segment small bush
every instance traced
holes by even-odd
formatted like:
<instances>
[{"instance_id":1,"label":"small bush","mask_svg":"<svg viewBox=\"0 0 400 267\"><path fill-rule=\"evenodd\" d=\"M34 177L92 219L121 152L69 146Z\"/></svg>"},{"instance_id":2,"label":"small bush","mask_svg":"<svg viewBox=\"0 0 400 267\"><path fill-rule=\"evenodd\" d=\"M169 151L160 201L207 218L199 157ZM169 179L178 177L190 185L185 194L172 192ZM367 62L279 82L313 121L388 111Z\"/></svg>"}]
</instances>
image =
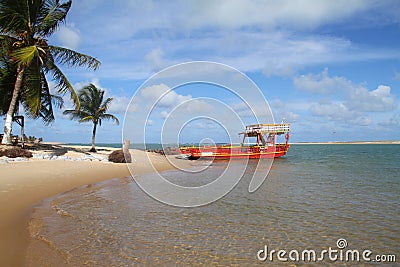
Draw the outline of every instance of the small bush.
<instances>
[{"instance_id":1,"label":"small bush","mask_svg":"<svg viewBox=\"0 0 400 267\"><path fill-rule=\"evenodd\" d=\"M125 155L127 156L126 160L124 154L122 150L115 150L117 151L113 151L108 157L108 160L115 163L131 163L131 158L130 154Z\"/></svg>"},{"instance_id":2,"label":"small bush","mask_svg":"<svg viewBox=\"0 0 400 267\"><path fill-rule=\"evenodd\" d=\"M30 158L32 157L32 153L30 151L22 149L22 148L17 147L15 148L6 149L2 151L0 151L0 156L5 156L11 158L21 157Z\"/></svg>"}]
</instances>

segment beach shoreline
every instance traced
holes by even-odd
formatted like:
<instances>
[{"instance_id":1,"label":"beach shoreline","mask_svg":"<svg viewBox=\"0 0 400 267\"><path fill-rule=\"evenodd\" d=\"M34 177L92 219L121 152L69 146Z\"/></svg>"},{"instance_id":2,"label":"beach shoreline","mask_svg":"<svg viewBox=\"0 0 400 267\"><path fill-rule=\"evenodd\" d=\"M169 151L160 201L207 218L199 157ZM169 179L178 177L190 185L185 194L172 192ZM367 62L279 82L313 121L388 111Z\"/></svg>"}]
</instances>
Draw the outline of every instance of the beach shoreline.
<instances>
[{"instance_id":1,"label":"beach shoreline","mask_svg":"<svg viewBox=\"0 0 400 267\"><path fill-rule=\"evenodd\" d=\"M56 148L49 150L31 150L35 154L52 154L60 152L70 160L54 160L39 158L32 158L25 162L12 162L0 165L0 201L7 204L1 206L0 229L1 238L0 245L0 266L24 266L24 254L29 241L28 225L34 206L39 204L45 199L81 186L93 184L116 178L123 178L131 175L126 164L122 163L119 164L94 160L73 160L81 159L86 155L97 156L87 151L91 147L63 145L56 142ZM154 172L155 168L159 171L171 170L175 169L164 156L158 154L135 150L132 166L136 175ZM99 148L97 155L104 157L118 148ZM148 156L154 166L149 166L145 163ZM51 144L53 148L55 143Z\"/></svg>"}]
</instances>

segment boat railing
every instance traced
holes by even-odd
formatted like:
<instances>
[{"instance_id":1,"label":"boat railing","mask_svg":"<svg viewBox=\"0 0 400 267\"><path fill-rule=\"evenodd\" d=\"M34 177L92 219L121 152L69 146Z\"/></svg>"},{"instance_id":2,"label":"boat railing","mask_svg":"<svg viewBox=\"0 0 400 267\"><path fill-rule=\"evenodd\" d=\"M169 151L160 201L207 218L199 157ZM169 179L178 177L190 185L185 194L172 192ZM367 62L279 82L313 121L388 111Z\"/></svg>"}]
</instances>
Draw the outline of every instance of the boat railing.
<instances>
[{"instance_id":1,"label":"boat railing","mask_svg":"<svg viewBox=\"0 0 400 267\"><path fill-rule=\"evenodd\" d=\"M290 132L290 124L255 124L257 125L252 125L246 126L245 133L244 131L245 134L254 133L268 133L283 134L289 132Z\"/></svg>"},{"instance_id":2,"label":"boat railing","mask_svg":"<svg viewBox=\"0 0 400 267\"><path fill-rule=\"evenodd\" d=\"M265 147L264 145L260 144L242 144L244 145L238 144L233 144L231 145L228 144L224 145L216 145L214 146L200 145L184 146L178 148L181 150L191 150L195 149L199 150L206 149L229 149L248 148L260 148ZM282 147L286 146L286 144L284 143L278 143L274 145L277 147L283 146Z\"/></svg>"}]
</instances>

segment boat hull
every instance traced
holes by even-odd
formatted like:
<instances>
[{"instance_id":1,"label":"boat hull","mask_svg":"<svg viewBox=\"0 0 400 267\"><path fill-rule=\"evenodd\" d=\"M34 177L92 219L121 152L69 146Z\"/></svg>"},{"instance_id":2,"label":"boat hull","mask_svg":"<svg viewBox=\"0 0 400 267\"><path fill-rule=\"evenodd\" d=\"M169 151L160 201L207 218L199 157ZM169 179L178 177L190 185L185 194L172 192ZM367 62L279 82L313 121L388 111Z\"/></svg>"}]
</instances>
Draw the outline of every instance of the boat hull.
<instances>
[{"instance_id":1,"label":"boat hull","mask_svg":"<svg viewBox=\"0 0 400 267\"><path fill-rule=\"evenodd\" d=\"M290 146L291 145L276 145L275 148L272 146L265 147L261 146L246 147L242 146L236 147L231 146L211 147L186 147L180 148L181 154L186 156L188 159L193 160L201 158L208 159L249 159L272 158L276 158L284 156L287 152Z\"/></svg>"}]
</instances>

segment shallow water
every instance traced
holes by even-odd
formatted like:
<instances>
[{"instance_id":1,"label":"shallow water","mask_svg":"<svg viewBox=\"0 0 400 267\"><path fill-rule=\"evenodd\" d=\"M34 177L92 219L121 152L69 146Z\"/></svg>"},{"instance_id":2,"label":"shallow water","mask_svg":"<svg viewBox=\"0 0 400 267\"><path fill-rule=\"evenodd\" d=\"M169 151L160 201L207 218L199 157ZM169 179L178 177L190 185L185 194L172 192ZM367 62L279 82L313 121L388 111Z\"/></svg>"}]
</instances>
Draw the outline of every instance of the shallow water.
<instances>
[{"instance_id":1,"label":"shallow water","mask_svg":"<svg viewBox=\"0 0 400 267\"><path fill-rule=\"evenodd\" d=\"M145 266L234 265L238 266L271 265L313 266L327 265L354 266L357 262L332 261L326 256L322 262L296 261L280 262L275 254L272 264L269 259L263 262L257 259L257 252L267 245L269 250L297 250L312 249L318 252L329 247L337 249L336 241L341 238L346 239L348 247L344 249L371 250L373 254L395 254L399 257L400 231L400 145L293 145L285 158L276 159L266 181L256 192L250 194L247 189L256 161L250 161L243 178L229 194L212 204L195 208L177 208L160 203L148 196L129 178L112 180L94 185L82 187L44 201L34 212L30 230L36 241L43 243L64 263L71 266L87 265L92 266ZM188 174L176 171L164 173L170 181L186 183L211 180L225 169L226 162L215 162L208 169L189 179ZM41 257L30 252L38 248L33 245L28 248L28 266L39 262L46 264L46 253ZM361 260L357 266L372 264ZM385 263L384 266L394 266L394 263ZM239 160L234 164L243 164Z\"/></svg>"}]
</instances>

